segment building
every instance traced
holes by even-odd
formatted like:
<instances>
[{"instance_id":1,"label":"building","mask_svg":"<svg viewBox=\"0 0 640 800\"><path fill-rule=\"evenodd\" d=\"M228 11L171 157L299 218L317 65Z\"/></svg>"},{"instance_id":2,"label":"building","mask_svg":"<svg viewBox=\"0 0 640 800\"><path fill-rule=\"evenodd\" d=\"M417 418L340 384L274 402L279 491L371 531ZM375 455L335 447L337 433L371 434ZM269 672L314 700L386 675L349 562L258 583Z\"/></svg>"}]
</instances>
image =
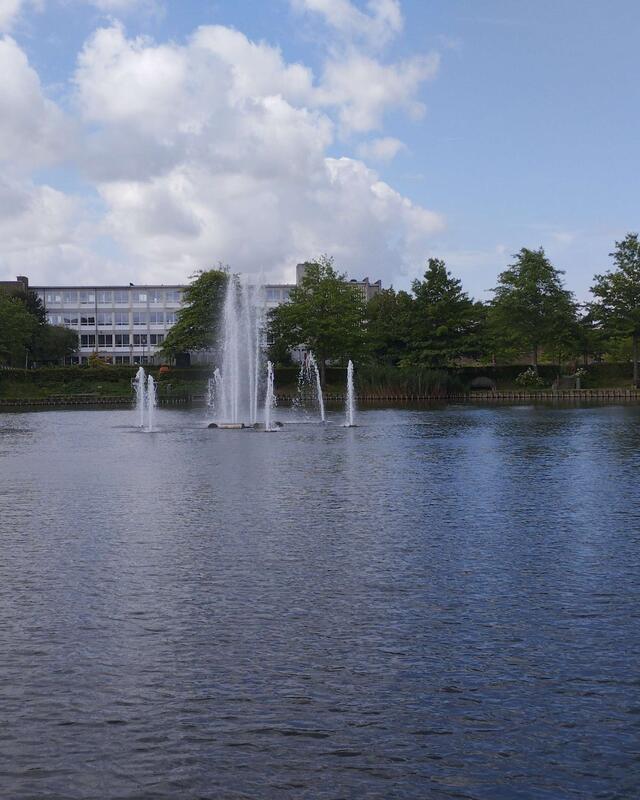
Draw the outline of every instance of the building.
<instances>
[{"instance_id":1,"label":"building","mask_svg":"<svg viewBox=\"0 0 640 800\"><path fill-rule=\"evenodd\" d=\"M182 303L183 285L130 286L66 286L32 287L40 298L45 308L48 322L53 325L63 325L78 332L79 342L78 354L70 358L70 363L83 363L95 352L116 364L143 364L155 362L158 350L164 341L167 332L176 321L176 314Z\"/></svg>"},{"instance_id":2,"label":"building","mask_svg":"<svg viewBox=\"0 0 640 800\"><path fill-rule=\"evenodd\" d=\"M18 275L15 281L0 281L0 291L10 294L21 293L26 293L29 288L29 282L27 277Z\"/></svg>"},{"instance_id":3,"label":"building","mask_svg":"<svg viewBox=\"0 0 640 800\"><path fill-rule=\"evenodd\" d=\"M176 321L176 315L182 304L184 285L130 285L126 286L32 286L45 307L48 322L53 325L63 325L78 332L79 352L69 359L69 363L85 363L93 353L115 364L152 364L158 362L160 348L168 331ZM264 287L267 308L271 309L287 301L293 284L271 284ZM367 277L361 281L350 281L362 291L363 299L368 300L381 290L381 281L371 284ZM28 288L28 279L20 276L16 282L0 282L0 287ZM296 282L300 281L304 275L306 264L298 264L296 268Z\"/></svg>"}]
</instances>

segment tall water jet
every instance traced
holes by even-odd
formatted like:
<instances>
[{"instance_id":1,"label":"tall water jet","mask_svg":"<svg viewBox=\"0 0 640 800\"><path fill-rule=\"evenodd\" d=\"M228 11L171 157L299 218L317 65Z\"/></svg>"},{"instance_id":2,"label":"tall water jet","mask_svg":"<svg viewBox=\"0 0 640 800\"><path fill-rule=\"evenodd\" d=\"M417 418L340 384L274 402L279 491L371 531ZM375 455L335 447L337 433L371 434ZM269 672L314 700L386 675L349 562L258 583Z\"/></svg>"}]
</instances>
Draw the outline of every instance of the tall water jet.
<instances>
[{"instance_id":1,"label":"tall water jet","mask_svg":"<svg viewBox=\"0 0 640 800\"><path fill-rule=\"evenodd\" d=\"M310 377L315 373L315 379L316 397L321 420L321 422L325 423L325 415L324 400L323 396L319 369L315 357L312 352L309 352L307 359L307 367Z\"/></svg>"},{"instance_id":2,"label":"tall water jet","mask_svg":"<svg viewBox=\"0 0 640 800\"><path fill-rule=\"evenodd\" d=\"M265 431L270 431L274 430L272 418L272 412L276 405L276 399L274 391L274 371L272 361L267 361L267 383L264 408L265 426Z\"/></svg>"},{"instance_id":3,"label":"tall water jet","mask_svg":"<svg viewBox=\"0 0 640 800\"><path fill-rule=\"evenodd\" d=\"M138 427L143 428L145 420L146 392L146 375L143 367L140 367L133 382L136 396L136 411L138 422Z\"/></svg>"},{"instance_id":4,"label":"tall water jet","mask_svg":"<svg viewBox=\"0 0 640 800\"><path fill-rule=\"evenodd\" d=\"M347 369L347 388L345 406L345 427L353 427L355 424L355 399L353 375L353 362L349 359Z\"/></svg>"},{"instance_id":5,"label":"tall water jet","mask_svg":"<svg viewBox=\"0 0 640 800\"><path fill-rule=\"evenodd\" d=\"M152 375L149 375L147 379L146 404L147 410L147 422L146 431L153 431L155 414L155 410L157 406L157 390L156 383Z\"/></svg>"},{"instance_id":6,"label":"tall water jet","mask_svg":"<svg viewBox=\"0 0 640 800\"><path fill-rule=\"evenodd\" d=\"M264 341L265 315L264 293L261 287L252 286L234 276L228 280L220 328L219 378L216 382L216 416L219 421L227 423L243 423L256 424L258 415L258 401L260 377L262 372Z\"/></svg>"}]
</instances>

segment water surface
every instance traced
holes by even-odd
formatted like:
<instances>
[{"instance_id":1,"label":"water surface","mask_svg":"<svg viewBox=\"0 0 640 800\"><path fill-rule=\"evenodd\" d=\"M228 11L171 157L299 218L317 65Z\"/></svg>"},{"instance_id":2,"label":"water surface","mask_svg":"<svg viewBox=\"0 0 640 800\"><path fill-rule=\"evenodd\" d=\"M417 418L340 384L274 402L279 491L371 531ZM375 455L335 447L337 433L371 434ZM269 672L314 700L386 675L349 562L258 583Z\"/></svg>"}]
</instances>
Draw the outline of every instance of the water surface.
<instances>
[{"instance_id":1,"label":"water surface","mask_svg":"<svg viewBox=\"0 0 640 800\"><path fill-rule=\"evenodd\" d=\"M475 800L637 797L640 784L640 614L639 408L629 406L567 409L450 407L434 410L373 410L359 413L360 428L341 428L342 414L329 415L334 424L287 426L278 433L205 430L201 411L157 411L157 433L140 433L131 410L62 411L0 415L0 796L18 800L40 798L467 798Z\"/></svg>"}]
</instances>

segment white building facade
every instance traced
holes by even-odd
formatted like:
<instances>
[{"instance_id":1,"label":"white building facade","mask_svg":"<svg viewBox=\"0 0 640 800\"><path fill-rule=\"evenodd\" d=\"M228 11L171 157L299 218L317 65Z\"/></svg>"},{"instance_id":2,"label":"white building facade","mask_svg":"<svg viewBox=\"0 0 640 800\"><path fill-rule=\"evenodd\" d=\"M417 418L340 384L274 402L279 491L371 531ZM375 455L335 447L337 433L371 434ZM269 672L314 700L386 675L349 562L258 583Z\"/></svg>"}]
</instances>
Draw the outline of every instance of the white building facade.
<instances>
[{"instance_id":1,"label":"white building facade","mask_svg":"<svg viewBox=\"0 0 640 800\"><path fill-rule=\"evenodd\" d=\"M176 323L177 313L183 304L185 285L131 285L125 286L32 286L44 305L48 322L53 325L62 325L78 333L78 353L66 360L68 364L85 364L94 353L110 363L123 365L160 363L161 357L159 351L169 330ZM268 310L288 301L293 284L271 284L265 286L265 299ZM365 280L350 282L359 287L364 299L368 299L380 290L380 280L374 285ZM298 265L296 278L299 282L304 274L303 265ZM201 354L196 360L208 359L208 354Z\"/></svg>"}]
</instances>

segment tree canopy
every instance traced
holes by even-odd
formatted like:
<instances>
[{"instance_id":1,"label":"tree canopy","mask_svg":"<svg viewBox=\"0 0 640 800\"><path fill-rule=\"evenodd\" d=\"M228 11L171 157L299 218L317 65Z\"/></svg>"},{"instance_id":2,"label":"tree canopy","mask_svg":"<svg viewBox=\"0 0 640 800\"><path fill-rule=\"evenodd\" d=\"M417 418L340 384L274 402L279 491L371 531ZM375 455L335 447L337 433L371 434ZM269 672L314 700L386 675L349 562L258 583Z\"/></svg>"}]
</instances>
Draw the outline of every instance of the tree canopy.
<instances>
[{"instance_id":1,"label":"tree canopy","mask_svg":"<svg viewBox=\"0 0 640 800\"><path fill-rule=\"evenodd\" d=\"M638 363L638 345L640 338L640 242L637 233L629 233L624 240L617 242L615 250L610 254L614 262L614 268L603 274L596 275L591 291L597 300L591 304L591 314L601 325L605 326L610 337L631 337L633 345L634 385L639 386Z\"/></svg>"},{"instance_id":2,"label":"tree canopy","mask_svg":"<svg viewBox=\"0 0 640 800\"><path fill-rule=\"evenodd\" d=\"M346 276L337 272L332 258L321 256L317 261L307 263L305 273L300 283L291 290L288 302L279 306L270 313L271 338L275 346L282 343L290 348L304 346L313 352L323 375L327 360L344 360L359 357L365 348L365 303L359 289L348 282Z\"/></svg>"},{"instance_id":3,"label":"tree canopy","mask_svg":"<svg viewBox=\"0 0 640 800\"><path fill-rule=\"evenodd\" d=\"M542 249L532 250L523 247L514 257L516 261L500 274L489 312L489 322L495 341L500 341L505 348L531 352L533 366L537 368L540 349L544 347L553 350L575 327L577 306L571 292L564 288L562 279L563 271L554 268Z\"/></svg>"},{"instance_id":4,"label":"tree canopy","mask_svg":"<svg viewBox=\"0 0 640 800\"><path fill-rule=\"evenodd\" d=\"M24 366L32 340L38 324L36 317L29 312L23 302L15 296L11 296L0 291L0 362L10 366Z\"/></svg>"},{"instance_id":5,"label":"tree canopy","mask_svg":"<svg viewBox=\"0 0 640 800\"><path fill-rule=\"evenodd\" d=\"M184 291L184 305L177 313L177 321L168 333L163 344L162 351L166 357L172 358L181 352L206 350L212 348L228 281L230 277L228 267L219 266L218 268L197 272L192 282Z\"/></svg>"}]
</instances>

